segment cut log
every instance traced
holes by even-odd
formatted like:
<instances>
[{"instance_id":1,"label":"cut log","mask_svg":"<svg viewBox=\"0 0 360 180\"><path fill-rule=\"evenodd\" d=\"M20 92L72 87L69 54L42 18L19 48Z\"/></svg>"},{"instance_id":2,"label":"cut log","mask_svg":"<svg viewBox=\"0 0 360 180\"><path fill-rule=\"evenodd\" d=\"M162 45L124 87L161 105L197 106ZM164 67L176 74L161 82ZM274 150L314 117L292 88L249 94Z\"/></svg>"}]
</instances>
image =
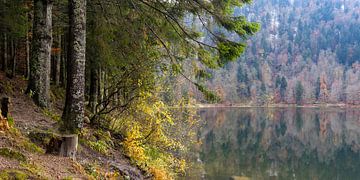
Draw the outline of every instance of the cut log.
<instances>
[{"instance_id":1,"label":"cut log","mask_svg":"<svg viewBox=\"0 0 360 180\"><path fill-rule=\"evenodd\" d=\"M73 134L71 135L63 135L62 137L62 141L60 149L60 156L69 157L75 160L76 152L77 152L78 142L78 136L77 134Z\"/></svg>"}]
</instances>

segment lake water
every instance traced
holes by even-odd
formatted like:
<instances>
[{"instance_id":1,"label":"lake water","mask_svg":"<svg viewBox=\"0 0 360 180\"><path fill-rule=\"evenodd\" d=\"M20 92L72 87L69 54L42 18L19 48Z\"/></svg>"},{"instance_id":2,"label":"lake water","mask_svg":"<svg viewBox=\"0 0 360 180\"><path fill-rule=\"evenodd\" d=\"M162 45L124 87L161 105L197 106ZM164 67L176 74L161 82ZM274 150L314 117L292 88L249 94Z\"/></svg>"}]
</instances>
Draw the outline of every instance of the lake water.
<instances>
[{"instance_id":1,"label":"lake water","mask_svg":"<svg viewBox=\"0 0 360 180\"><path fill-rule=\"evenodd\" d=\"M254 179L271 179L288 180L292 179L303 180L329 180L333 179L340 180L360 180L360 109L320 108L209 108L199 110L200 117L205 123L198 133L198 138L202 143L194 151L195 157L194 166L186 179L212 179L220 180L237 179L241 180Z\"/></svg>"}]
</instances>

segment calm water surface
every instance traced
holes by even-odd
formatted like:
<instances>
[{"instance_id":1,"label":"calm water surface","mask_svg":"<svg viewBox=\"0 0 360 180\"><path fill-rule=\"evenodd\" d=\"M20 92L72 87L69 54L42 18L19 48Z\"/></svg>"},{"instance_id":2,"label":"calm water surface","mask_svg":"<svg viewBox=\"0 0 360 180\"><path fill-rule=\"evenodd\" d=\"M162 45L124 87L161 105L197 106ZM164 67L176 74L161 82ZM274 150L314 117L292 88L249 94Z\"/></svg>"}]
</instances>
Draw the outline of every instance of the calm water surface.
<instances>
[{"instance_id":1,"label":"calm water surface","mask_svg":"<svg viewBox=\"0 0 360 180\"><path fill-rule=\"evenodd\" d=\"M360 109L321 108L211 108L199 110L200 117L205 123L198 133L198 137L202 144L194 150L194 166L186 179L237 179L241 180L254 179L272 179L287 180L291 179L304 180L328 180L332 179L345 180L360 180Z\"/></svg>"}]
</instances>

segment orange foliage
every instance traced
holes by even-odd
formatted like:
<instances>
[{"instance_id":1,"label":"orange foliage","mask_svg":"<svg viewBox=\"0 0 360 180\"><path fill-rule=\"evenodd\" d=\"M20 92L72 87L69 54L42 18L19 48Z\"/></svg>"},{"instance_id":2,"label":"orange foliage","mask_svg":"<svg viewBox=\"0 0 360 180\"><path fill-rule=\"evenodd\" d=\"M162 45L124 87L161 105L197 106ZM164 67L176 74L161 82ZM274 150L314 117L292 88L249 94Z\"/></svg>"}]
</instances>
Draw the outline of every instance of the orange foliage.
<instances>
[{"instance_id":1,"label":"orange foliage","mask_svg":"<svg viewBox=\"0 0 360 180\"><path fill-rule=\"evenodd\" d=\"M10 127L6 118L4 118L1 114L1 110L0 113L0 131L6 131L10 129Z\"/></svg>"},{"instance_id":2,"label":"orange foliage","mask_svg":"<svg viewBox=\"0 0 360 180\"><path fill-rule=\"evenodd\" d=\"M61 48L52 48L51 51L52 54L57 54L61 52Z\"/></svg>"}]
</instances>

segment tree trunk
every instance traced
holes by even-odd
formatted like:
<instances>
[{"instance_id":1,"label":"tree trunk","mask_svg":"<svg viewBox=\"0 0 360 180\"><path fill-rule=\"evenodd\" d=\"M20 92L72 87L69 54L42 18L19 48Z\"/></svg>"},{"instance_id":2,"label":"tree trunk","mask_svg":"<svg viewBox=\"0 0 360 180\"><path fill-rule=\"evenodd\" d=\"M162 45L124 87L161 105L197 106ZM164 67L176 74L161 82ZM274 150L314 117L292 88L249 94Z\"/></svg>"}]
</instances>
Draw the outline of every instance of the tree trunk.
<instances>
[{"instance_id":1,"label":"tree trunk","mask_svg":"<svg viewBox=\"0 0 360 180\"><path fill-rule=\"evenodd\" d=\"M4 47L3 62L4 60L2 69L5 73L7 71L8 63L8 56L7 52L8 54L7 41L7 35L8 34L4 33Z\"/></svg>"},{"instance_id":2,"label":"tree trunk","mask_svg":"<svg viewBox=\"0 0 360 180\"><path fill-rule=\"evenodd\" d=\"M69 0L69 25L70 29L69 34L69 43L67 65L67 77L66 98L65 105L62 117L63 122L61 130L72 133L77 133L79 129L81 129L83 125L84 113L84 108L85 80L85 61L86 39L86 0Z\"/></svg>"},{"instance_id":3,"label":"tree trunk","mask_svg":"<svg viewBox=\"0 0 360 180\"><path fill-rule=\"evenodd\" d=\"M29 32L27 32L26 39L26 78L29 78L30 76L30 43L29 36Z\"/></svg>"},{"instance_id":4,"label":"tree trunk","mask_svg":"<svg viewBox=\"0 0 360 180\"><path fill-rule=\"evenodd\" d=\"M57 54L56 58L55 79L55 83L58 87L60 84L60 76L61 60L61 50L62 52L61 45L61 35L59 35L58 38L58 47L60 51Z\"/></svg>"},{"instance_id":5,"label":"tree trunk","mask_svg":"<svg viewBox=\"0 0 360 180\"><path fill-rule=\"evenodd\" d=\"M89 100L89 106L92 113L96 113L96 109L98 97L98 81L99 83L98 76L98 71L97 67L93 64L91 64L90 80Z\"/></svg>"},{"instance_id":6,"label":"tree trunk","mask_svg":"<svg viewBox=\"0 0 360 180\"><path fill-rule=\"evenodd\" d=\"M34 19L33 30L32 51L30 63L30 75L28 87L27 92L32 94L35 103L41 107L49 107L50 87L50 79L51 57L52 33L52 0L34 0Z\"/></svg>"},{"instance_id":7,"label":"tree trunk","mask_svg":"<svg viewBox=\"0 0 360 180\"><path fill-rule=\"evenodd\" d=\"M17 58L17 43L12 40L12 47L13 45L12 49L13 53L12 51L12 62L13 60L12 65L12 71L11 78L15 77L16 72Z\"/></svg>"},{"instance_id":8,"label":"tree trunk","mask_svg":"<svg viewBox=\"0 0 360 180\"><path fill-rule=\"evenodd\" d=\"M98 79L98 104L102 103L103 99L103 90L102 86L103 82L102 73L102 68L99 68L98 71L99 78Z\"/></svg>"},{"instance_id":9,"label":"tree trunk","mask_svg":"<svg viewBox=\"0 0 360 180\"><path fill-rule=\"evenodd\" d=\"M67 55L66 57L67 53L67 47L66 34L64 34L62 42L61 60L60 75L60 79L62 87L66 87L66 65L67 59L66 61Z\"/></svg>"}]
</instances>

